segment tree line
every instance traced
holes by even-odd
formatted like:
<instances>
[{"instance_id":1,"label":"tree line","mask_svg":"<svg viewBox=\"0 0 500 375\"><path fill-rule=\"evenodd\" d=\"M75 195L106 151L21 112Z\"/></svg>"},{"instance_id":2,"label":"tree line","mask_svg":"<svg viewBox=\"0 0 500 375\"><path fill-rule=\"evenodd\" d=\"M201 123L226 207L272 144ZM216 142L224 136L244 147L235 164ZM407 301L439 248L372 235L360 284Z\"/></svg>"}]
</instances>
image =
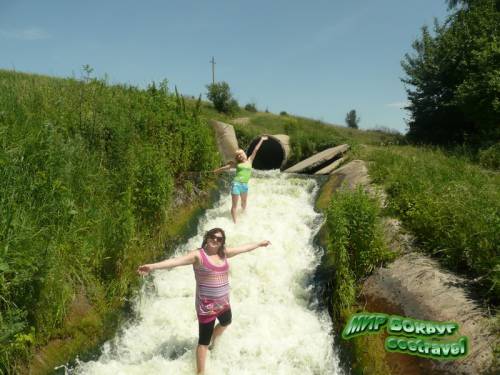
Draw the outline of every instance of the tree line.
<instances>
[{"instance_id":1,"label":"tree line","mask_svg":"<svg viewBox=\"0 0 500 375\"><path fill-rule=\"evenodd\" d=\"M407 76L401 79L405 83L409 101L407 108L410 112L408 137L412 142L445 145L463 144L477 148L490 147L499 141L500 131L500 0L447 0L448 6L452 11L442 25L435 21L433 31L424 25L421 37L413 42L413 53L405 55L401 64Z\"/></svg>"},{"instance_id":2,"label":"tree line","mask_svg":"<svg viewBox=\"0 0 500 375\"><path fill-rule=\"evenodd\" d=\"M427 26L422 27L422 35L412 43L413 52L406 54L401 62L405 75L402 79L407 92L409 104L406 108L409 112L407 140L419 144L431 144L447 146L464 145L473 149L489 149L484 158L500 159L500 57L500 0L446 0L451 12L442 24L436 20L431 31ZM238 105L232 97L227 83L222 82L217 84L207 85L208 97L219 112L228 113L234 112ZM345 124L351 128L358 128L360 120L354 109L346 114Z\"/></svg>"}]
</instances>

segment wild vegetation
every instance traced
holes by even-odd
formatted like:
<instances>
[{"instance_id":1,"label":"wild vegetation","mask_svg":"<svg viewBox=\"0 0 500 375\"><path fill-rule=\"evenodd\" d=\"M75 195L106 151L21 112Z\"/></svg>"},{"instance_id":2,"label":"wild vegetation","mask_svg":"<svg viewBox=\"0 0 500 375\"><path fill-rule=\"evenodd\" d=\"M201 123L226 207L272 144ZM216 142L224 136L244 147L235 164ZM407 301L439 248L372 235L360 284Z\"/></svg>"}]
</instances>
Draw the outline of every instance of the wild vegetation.
<instances>
[{"instance_id":1,"label":"wild vegetation","mask_svg":"<svg viewBox=\"0 0 500 375\"><path fill-rule=\"evenodd\" d=\"M406 228L416 235L420 247L439 259L443 265L452 270L475 280L478 295L493 305L499 306L500 296L500 175L471 163L466 157L454 156L435 148L427 148L406 146L374 149L365 148L359 156L371 162L369 172L375 183L383 186L389 197L386 214L401 218Z\"/></svg>"},{"instance_id":2,"label":"wild vegetation","mask_svg":"<svg viewBox=\"0 0 500 375\"><path fill-rule=\"evenodd\" d=\"M479 151L478 156L479 164L485 168L487 168L499 171L500 169L500 142L488 148Z\"/></svg>"},{"instance_id":3,"label":"wild vegetation","mask_svg":"<svg viewBox=\"0 0 500 375\"><path fill-rule=\"evenodd\" d=\"M339 190L334 193L326 210L326 252L324 257L325 261L322 267L328 275L329 290L332 292L330 306L336 321L343 322L348 318L353 306L356 302L356 297L359 291L360 280L371 274L374 269L392 258L392 254L388 250L384 241L379 203L371 197L360 187L354 191L346 190Z\"/></svg>"},{"instance_id":4,"label":"wild vegetation","mask_svg":"<svg viewBox=\"0 0 500 375\"><path fill-rule=\"evenodd\" d=\"M357 285L374 267L392 258L381 241L380 216L396 215L416 237L421 248L440 260L443 265L470 278L476 286L477 295L496 308L500 299L500 183L497 171L500 167L500 101L500 47L500 2L496 0L449 0L452 13L443 25L435 25L433 33L424 27L421 38L414 43L414 54L404 57L410 116L408 137L383 129L364 131L293 116L283 111L278 115L257 112L254 102L240 109L226 83L208 86L210 103L186 99L168 89L167 82L153 83L146 89L125 85L110 85L106 80L91 78L92 68L86 67L83 79L59 79L0 70L0 269L0 372L14 373L24 366L35 348L57 338L75 337L75 333L100 335L103 317L122 305L136 282L135 266L162 254L162 241L153 241L168 221L170 230L175 231L174 193L207 187L208 178L189 179L220 164L213 137L206 120L213 117L228 122L236 116L249 116L249 123L234 125L241 148L246 148L252 139L264 133L290 135L291 150L288 166L327 148L344 143L351 145L352 155L369 161L369 175L388 192L388 207L383 211L362 190L336 193L326 207L327 233L325 267L333 293L332 311L337 319L345 317L354 304ZM401 146L409 141L478 150L469 156L436 148ZM68 320L77 299L95 312L78 321Z\"/></svg>"},{"instance_id":5,"label":"wild vegetation","mask_svg":"<svg viewBox=\"0 0 500 375\"><path fill-rule=\"evenodd\" d=\"M326 221L320 232L319 238L325 252L317 272L322 298L335 322L335 326L339 333L352 313L362 310L363 306L359 306L358 297L363 280L373 272L375 268L388 262L396 256L389 251L383 237L382 220L382 212L377 198L372 197L361 188L354 190L336 190L342 185L342 180L333 175L322 187L316 203L316 208L322 211L326 217ZM347 349L352 360L350 366L353 374L390 374L391 372L385 360L385 351L382 342L372 337L361 336L348 341L341 340L341 348Z\"/></svg>"},{"instance_id":6,"label":"wild vegetation","mask_svg":"<svg viewBox=\"0 0 500 375\"><path fill-rule=\"evenodd\" d=\"M254 103L249 103L247 104L246 104L244 108L246 111L253 112L253 113L257 112L256 104Z\"/></svg>"},{"instance_id":7,"label":"wild vegetation","mask_svg":"<svg viewBox=\"0 0 500 375\"><path fill-rule=\"evenodd\" d=\"M227 114L236 114L239 110L239 106L237 101L233 97L229 87L228 83L223 81L211 84L206 86L208 91L207 98L212 102L215 109L219 112ZM252 111L255 107L249 107L245 109Z\"/></svg>"},{"instance_id":8,"label":"wild vegetation","mask_svg":"<svg viewBox=\"0 0 500 375\"><path fill-rule=\"evenodd\" d=\"M499 159L494 147L480 153L481 165L489 166L490 170L481 168L476 162L476 158L467 152L468 148L448 150L428 147L397 146L402 136L382 131L362 131L332 126L305 119L262 114L251 117L250 124L234 126L241 144L245 144L258 134L267 133L287 133L291 136L292 156L290 164L324 148L347 142L353 146L352 158L359 158L369 161L369 172L375 183L383 185L389 195L389 206L382 214L401 218L406 229L415 234L421 247L440 260L444 266L474 280L478 296L491 305L497 306L500 296L498 287L499 283L500 216L499 175L493 171ZM355 278L344 277L340 279L344 285L341 289L346 294L337 296L340 301L347 300L352 293Z\"/></svg>"},{"instance_id":9,"label":"wild vegetation","mask_svg":"<svg viewBox=\"0 0 500 375\"><path fill-rule=\"evenodd\" d=\"M137 279L135 271L137 265L159 255L163 250L162 244L153 249L151 240L164 223L177 214L166 209L173 204L173 189L193 190L193 183L186 172L207 171L217 165L219 160L211 130L199 115L200 104L188 104L178 95L169 92L166 81L151 85L145 90L126 85L110 85L104 80L90 78L91 69L87 66L85 79L59 79L0 70L0 271L0 373L16 373L30 356L32 348L65 333L60 330L77 295L102 315L123 303ZM83 321L87 331L98 330L96 324ZM206 186L206 179L201 179L198 187Z\"/></svg>"},{"instance_id":10,"label":"wild vegetation","mask_svg":"<svg viewBox=\"0 0 500 375\"><path fill-rule=\"evenodd\" d=\"M358 129L359 125L360 119L357 115L355 110L354 109L350 111L346 114L346 116L345 121L347 126L350 128Z\"/></svg>"},{"instance_id":11,"label":"wild vegetation","mask_svg":"<svg viewBox=\"0 0 500 375\"><path fill-rule=\"evenodd\" d=\"M442 25L436 22L433 33L424 26L421 38L413 43L414 53L406 55L402 63L407 76L402 80L406 85L410 103L407 108L411 113L408 137L413 142L445 145L464 144L474 148L483 148L491 146L500 141L500 50L498 42L500 38L500 0L451 0L447 2L454 11Z\"/></svg>"}]
</instances>

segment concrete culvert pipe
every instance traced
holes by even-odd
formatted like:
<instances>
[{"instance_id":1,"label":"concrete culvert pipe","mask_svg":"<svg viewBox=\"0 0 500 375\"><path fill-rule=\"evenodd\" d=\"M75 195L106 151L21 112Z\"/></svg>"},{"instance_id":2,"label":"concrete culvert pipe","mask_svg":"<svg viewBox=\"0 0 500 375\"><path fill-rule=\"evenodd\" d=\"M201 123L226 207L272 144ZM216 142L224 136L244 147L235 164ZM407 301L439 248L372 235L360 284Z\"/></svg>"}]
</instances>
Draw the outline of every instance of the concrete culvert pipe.
<instances>
[{"instance_id":1,"label":"concrete culvert pipe","mask_svg":"<svg viewBox=\"0 0 500 375\"><path fill-rule=\"evenodd\" d=\"M234 160L235 157L235 153L239 147L233 126L219 121L214 120L210 120L210 123L213 128L215 132L216 141L218 149L223 159L224 163L227 163Z\"/></svg>"},{"instance_id":2,"label":"concrete culvert pipe","mask_svg":"<svg viewBox=\"0 0 500 375\"><path fill-rule=\"evenodd\" d=\"M268 135L269 139L262 144L253 162L253 168L262 170L281 169L285 164L289 156L290 151L289 144L289 139L288 135L279 134L275 135ZM250 156L261 137L260 135L252 140L247 150L247 155Z\"/></svg>"}]
</instances>

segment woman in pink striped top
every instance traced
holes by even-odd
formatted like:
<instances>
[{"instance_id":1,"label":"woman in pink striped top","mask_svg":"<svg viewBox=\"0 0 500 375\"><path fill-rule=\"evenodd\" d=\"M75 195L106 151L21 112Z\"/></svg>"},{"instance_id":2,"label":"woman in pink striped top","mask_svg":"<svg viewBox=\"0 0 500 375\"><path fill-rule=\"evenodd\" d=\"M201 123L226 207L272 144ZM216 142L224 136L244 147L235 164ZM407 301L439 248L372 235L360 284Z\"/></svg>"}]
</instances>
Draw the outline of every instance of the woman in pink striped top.
<instances>
[{"instance_id":1,"label":"woman in pink striped top","mask_svg":"<svg viewBox=\"0 0 500 375\"><path fill-rule=\"evenodd\" d=\"M143 265L138 268L139 274L146 274L156 269L170 268L192 264L196 281L196 298L195 303L199 325L199 337L197 349L197 373L204 373L206 354L210 341L214 345L216 338L221 335L230 323L232 318L229 297L229 285L228 276L229 266L227 258L262 247L267 247L271 243L266 240L256 243L248 244L232 248L225 247L225 232L220 228L215 228L208 231L205 235L201 248L190 252L185 255L156 263ZM216 319L220 322L214 327Z\"/></svg>"}]
</instances>

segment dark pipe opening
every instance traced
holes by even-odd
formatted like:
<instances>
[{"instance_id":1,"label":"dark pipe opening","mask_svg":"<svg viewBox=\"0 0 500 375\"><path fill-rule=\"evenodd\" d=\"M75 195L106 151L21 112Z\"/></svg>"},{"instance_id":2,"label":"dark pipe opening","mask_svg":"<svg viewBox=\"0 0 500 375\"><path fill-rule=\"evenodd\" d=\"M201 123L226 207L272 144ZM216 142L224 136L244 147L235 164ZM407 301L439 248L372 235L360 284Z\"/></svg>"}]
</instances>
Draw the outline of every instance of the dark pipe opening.
<instances>
[{"instance_id":1,"label":"dark pipe opening","mask_svg":"<svg viewBox=\"0 0 500 375\"><path fill-rule=\"evenodd\" d=\"M276 169L280 169L285 157L285 153L282 146L275 138L269 137L269 139L263 142L253 162L253 168L264 170ZM255 138L251 143L247 150L247 155L250 156L258 142L260 138Z\"/></svg>"}]
</instances>

